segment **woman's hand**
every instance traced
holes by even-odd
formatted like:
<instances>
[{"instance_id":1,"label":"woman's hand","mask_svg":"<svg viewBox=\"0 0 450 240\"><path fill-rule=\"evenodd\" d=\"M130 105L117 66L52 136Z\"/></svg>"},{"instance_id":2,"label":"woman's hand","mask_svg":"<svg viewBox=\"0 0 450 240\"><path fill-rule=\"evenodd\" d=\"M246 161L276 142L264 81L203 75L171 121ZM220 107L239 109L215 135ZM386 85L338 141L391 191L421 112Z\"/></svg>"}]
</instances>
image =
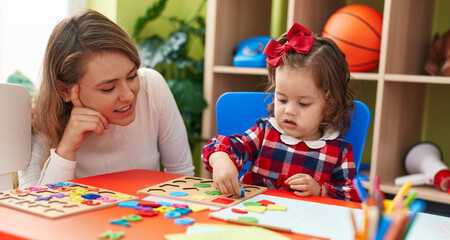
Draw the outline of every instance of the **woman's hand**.
<instances>
[{"instance_id":1,"label":"woman's hand","mask_svg":"<svg viewBox=\"0 0 450 240\"><path fill-rule=\"evenodd\" d=\"M62 138L56 150L57 155L69 160L75 160L76 153L81 146L83 141L93 132L100 136L104 134L104 130L108 128L108 121L104 115L99 112L84 106L79 98L79 85L74 85L70 90L70 97L74 106L69 119Z\"/></svg>"},{"instance_id":2,"label":"woman's hand","mask_svg":"<svg viewBox=\"0 0 450 240\"><path fill-rule=\"evenodd\" d=\"M319 196L320 192L321 185L313 179L310 175L306 174L296 174L286 179L285 183L289 185L292 190L297 190L293 192L298 196L304 197L312 195L317 196Z\"/></svg>"},{"instance_id":3,"label":"woman's hand","mask_svg":"<svg viewBox=\"0 0 450 240\"><path fill-rule=\"evenodd\" d=\"M223 152L216 152L211 154L209 158L209 162L213 170L213 180L217 187L219 191L225 194L232 194L238 196L242 195L239 186L238 171L232 160L230 158L227 153Z\"/></svg>"}]
</instances>

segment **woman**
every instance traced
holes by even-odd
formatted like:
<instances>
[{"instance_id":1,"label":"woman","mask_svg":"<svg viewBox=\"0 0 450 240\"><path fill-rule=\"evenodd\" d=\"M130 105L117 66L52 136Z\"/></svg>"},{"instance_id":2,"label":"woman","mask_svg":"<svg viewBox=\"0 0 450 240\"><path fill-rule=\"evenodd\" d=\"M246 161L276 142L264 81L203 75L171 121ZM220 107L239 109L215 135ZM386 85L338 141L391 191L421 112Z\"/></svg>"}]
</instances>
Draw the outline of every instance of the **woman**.
<instances>
[{"instance_id":1,"label":"woman","mask_svg":"<svg viewBox=\"0 0 450 240\"><path fill-rule=\"evenodd\" d=\"M161 158L165 171L185 175L193 175L193 165L185 127L173 97L163 77L152 69L139 69L140 61L137 50L132 40L125 31L100 13L90 10L86 10L75 16L65 19L56 26L50 37L44 58L42 82L33 105L32 114L33 142L31 162L27 168L19 172L19 188L132 169L142 169L159 170L159 159Z\"/></svg>"}]
</instances>

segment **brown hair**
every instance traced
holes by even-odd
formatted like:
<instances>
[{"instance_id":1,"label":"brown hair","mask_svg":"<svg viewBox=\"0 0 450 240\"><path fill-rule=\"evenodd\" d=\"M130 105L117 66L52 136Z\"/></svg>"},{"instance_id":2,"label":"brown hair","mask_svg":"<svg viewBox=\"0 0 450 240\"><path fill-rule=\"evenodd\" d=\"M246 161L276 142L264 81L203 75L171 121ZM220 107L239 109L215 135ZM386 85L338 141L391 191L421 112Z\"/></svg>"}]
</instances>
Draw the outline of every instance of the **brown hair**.
<instances>
[{"instance_id":1,"label":"brown hair","mask_svg":"<svg viewBox=\"0 0 450 240\"><path fill-rule=\"evenodd\" d=\"M331 125L336 130L340 130L340 136L343 136L349 130L351 122L350 115L354 108L355 90L349 85L350 79L350 73L345 55L331 39L318 37L313 35L316 38L309 53L303 54L298 53L293 50L287 53L283 59L283 63L279 66L281 68L285 66L295 67L309 70L315 75L317 80L316 84L318 88L322 90L324 94L326 103L323 114L324 117L321 125L322 131L325 126ZM267 64L268 76L268 83L267 92L274 93L275 87L275 82L276 68ZM287 35L285 32L277 41L283 43L287 43ZM268 106L268 115L273 116L274 103Z\"/></svg>"},{"instance_id":2,"label":"brown hair","mask_svg":"<svg viewBox=\"0 0 450 240\"><path fill-rule=\"evenodd\" d=\"M58 91L58 80L70 87L77 83L78 81L85 74L84 64L92 55L101 53L107 51L116 51L121 52L128 56L138 69L140 65L140 60L137 49L128 33L106 17L98 12L91 10L85 10L74 16L69 17L61 21L54 29L48 41L44 58L42 76L42 82L33 103L32 112L32 125L33 133L42 138L47 155L43 159L48 158L50 149L56 147L61 139L71 113L73 106L71 102L64 102Z\"/></svg>"}]
</instances>

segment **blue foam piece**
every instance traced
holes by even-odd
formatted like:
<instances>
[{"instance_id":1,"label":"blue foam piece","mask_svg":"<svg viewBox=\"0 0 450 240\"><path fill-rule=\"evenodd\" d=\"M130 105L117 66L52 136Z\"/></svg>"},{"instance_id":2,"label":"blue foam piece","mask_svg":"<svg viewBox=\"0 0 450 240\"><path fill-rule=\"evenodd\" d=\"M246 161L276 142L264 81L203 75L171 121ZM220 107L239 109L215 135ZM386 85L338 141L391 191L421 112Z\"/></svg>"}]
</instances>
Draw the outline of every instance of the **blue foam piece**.
<instances>
[{"instance_id":1,"label":"blue foam piece","mask_svg":"<svg viewBox=\"0 0 450 240\"><path fill-rule=\"evenodd\" d=\"M175 224L180 225L184 225L191 224L195 222L195 220L191 218L186 217L184 218L179 218L175 219Z\"/></svg>"},{"instance_id":2,"label":"blue foam piece","mask_svg":"<svg viewBox=\"0 0 450 240\"><path fill-rule=\"evenodd\" d=\"M139 202L137 201L124 201L126 202L122 202L118 203L118 206L121 207L125 207L134 208L138 206L139 204Z\"/></svg>"},{"instance_id":3,"label":"blue foam piece","mask_svg":"<svg viewBox=\"0 0 450 240\"><path fill-rule=\"evenodd\" d=\"M179 196L177 197L181 196L185 196L189 195L185 192L184 192L177 191L173 192L168 193L173 196Z\"/></svg>"},{"instance_id":4,"label":"blue foam piece","mask_svg":"<svg viewBox=\"0 0 450 240\"><path fill-rule=\"evenodd\" d=\"M123 219L119 219L115 220L111 220L110 223L112 224L116 224L125 226L129 227L130 225L130 223Z\"/></svg>"}]
</instances>

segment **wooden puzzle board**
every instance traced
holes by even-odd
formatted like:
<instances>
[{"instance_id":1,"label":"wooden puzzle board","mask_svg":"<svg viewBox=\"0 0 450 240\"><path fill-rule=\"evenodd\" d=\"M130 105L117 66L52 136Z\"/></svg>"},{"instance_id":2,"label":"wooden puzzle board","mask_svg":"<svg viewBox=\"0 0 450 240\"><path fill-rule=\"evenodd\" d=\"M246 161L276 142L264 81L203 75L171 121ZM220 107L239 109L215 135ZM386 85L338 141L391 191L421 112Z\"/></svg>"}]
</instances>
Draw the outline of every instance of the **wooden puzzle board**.
<instances>
[{"instance_id":1,"label":"wooden puzzle board","mask_svg":"<svg viewBox=\"0 0 450 240\"><path fill-rule=\"evenodd\" d=\"M91 186L66 182L61 182L54 184L50 184L22 189L11 190L0 192L0 205L39 215L49 218L57 218L79 213L95 210L116 205L120 202L140 199L136 196L133 196Z\"/></svg>"},{"instance_id":2,"label":"wooden puzzle board","mask_svg":"<svg viewBox=\"0 0 450 240\"><path fill-rule=\"evenodd\" d=\"M240 184L240 189L244 189L245 193L245 197L236 196L229 194L226 195L219 192L221 195L210 195L206 192L213 191L218 191L212 179L185 176L142 189L137 192L139 194L159 196L177 200L197 203L222 207L227 207L232 206L266 191L266 187L244 184ZM185 196L174 196L170 194L174 192L182 192L188 194ZM202 187L194 186L194 184L209 184L210 186ZM224 198L226 203L214 202Z\"/></svg>"}]
</instances>

